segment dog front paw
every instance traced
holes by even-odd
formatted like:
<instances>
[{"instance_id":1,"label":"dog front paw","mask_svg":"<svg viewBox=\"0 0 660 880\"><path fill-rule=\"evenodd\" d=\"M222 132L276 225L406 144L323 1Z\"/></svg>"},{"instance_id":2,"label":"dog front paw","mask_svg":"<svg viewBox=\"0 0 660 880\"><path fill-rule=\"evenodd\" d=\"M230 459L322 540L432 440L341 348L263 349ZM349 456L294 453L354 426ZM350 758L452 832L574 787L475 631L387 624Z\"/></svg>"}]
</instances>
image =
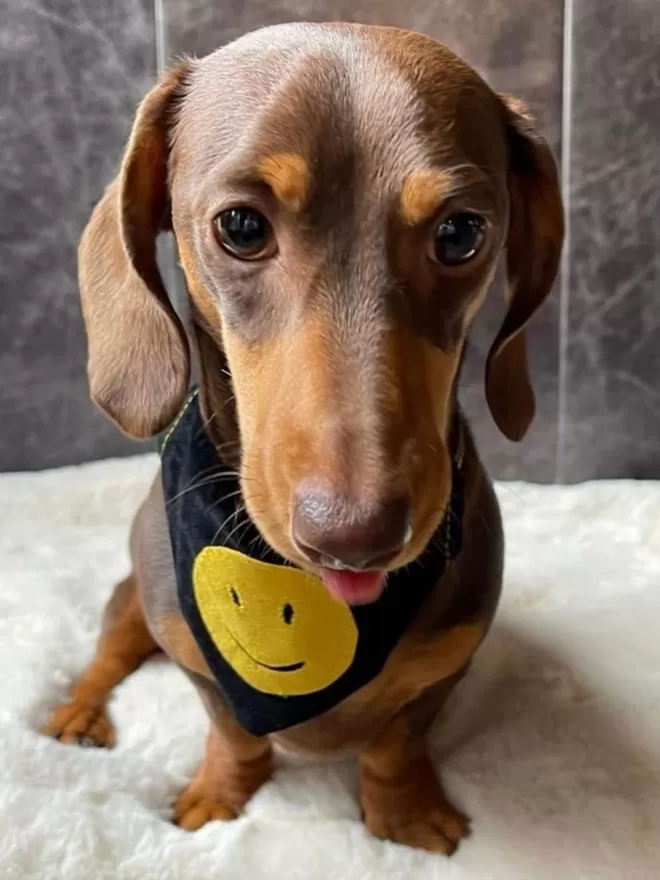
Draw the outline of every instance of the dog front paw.
<instances>
[{"instance_id":1,"label":"dog front paw","mask_svg":"<svg viewBox=\"0 0 660 880\"><path fill-rule=\"evenodd\" d=\"M230 821L236 818L238 814L236 810L220 798L209 793L204 785L197 780L193 780L177 799L173 812L172 821L181 828L188 831L195 831L212 821Z\"/></svg>"},{"instance_id":2,"label":"dog front paw","mask_svg":"<svg viewBox=\"0 0 660 880\"><path fill-rule=\"evenodd\" d=\"M405 775L395 779L379 777L363 767L361 786L361 803L364 822L375 837L431 852L449 855L455 851L461 839L470 833L469 820L447 800L430 760L425 757L410 767Z\"/></svg>"},{"instance_id":3,"label":"dog front paw","mask_svg":"<svg viewBox=\"0 0 660 880\"><path fill-rule=\"evenodd\" d=\"M116 737L113 725L104 707L93 706L73 701L59 706L52 714L48 722L42 729L43 734L55 739L64 744L76 744L84 747L113 748L116 743Z\"/></svg>"}]
</instances>

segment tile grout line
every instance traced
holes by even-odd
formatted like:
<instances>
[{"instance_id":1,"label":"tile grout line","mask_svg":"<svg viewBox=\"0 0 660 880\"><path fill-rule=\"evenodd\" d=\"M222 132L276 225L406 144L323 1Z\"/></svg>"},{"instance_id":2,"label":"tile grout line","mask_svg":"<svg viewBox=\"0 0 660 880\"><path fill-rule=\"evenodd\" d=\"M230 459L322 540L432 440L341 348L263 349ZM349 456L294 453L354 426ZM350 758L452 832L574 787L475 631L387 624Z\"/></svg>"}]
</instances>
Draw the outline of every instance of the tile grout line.
<instances>
[{"instance_id":1,"label":"tile grout line","mask_svg":"<svg viewBox=\"0 0 660 880\"><path fill-rule=\"evenodd\" d=\"M165 72L166 66L166 46L163 0L153 0L154 30L156 65L156 74L159 78Z\"/></svg>"},{"instance_id":2,"label":"tile grout line","mask_svg":"<svg viewBox=\"0 0 660 880\"><path fill-rule=\"evenodd\" d=\"M176 311L180 314L181 308L185 301L185 293L181 291L177 267L177 255L174 238L174 234L170 232L163 237L161 264L165 285ZM166 34L164 0L153 0L152 6L153 10L156 75L158 79L166 72L168 65L167 40Z\"/></svg>"},{"instance_id":3,"label":"tile grout line","mask_svg":"<svg viewBox=\"0 0 660 880\"><path fill-rule=\"evenodd\" d=\"M558 376L557 447L555 477L555 482L560 483L566 480L565 454L566 436L566 408L568 389L568 367L567 358L569 323L570 270L571 232L570 201L572 134L573 63L574 0L564 0L562 70L561 147L560 170L561 193L565 212L565 236L559 276L559 353Z\"/></svg>"}]
</instances>

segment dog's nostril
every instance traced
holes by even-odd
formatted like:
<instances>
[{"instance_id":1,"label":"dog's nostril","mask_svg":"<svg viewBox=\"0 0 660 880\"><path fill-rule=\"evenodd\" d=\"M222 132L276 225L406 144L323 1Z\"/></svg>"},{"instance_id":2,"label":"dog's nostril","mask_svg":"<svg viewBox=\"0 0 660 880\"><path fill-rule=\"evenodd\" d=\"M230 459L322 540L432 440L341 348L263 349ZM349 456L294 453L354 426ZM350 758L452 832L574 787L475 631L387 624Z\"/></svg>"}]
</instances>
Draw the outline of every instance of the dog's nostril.
<instances>
[{"instance_id":1,"label":"dog's nostril","mask_svg":"<svg viewBox=\"0 0 660 880\"><path fill-rule=\"evenodd\" d=\"M399 553L409 538L410 531L408 499L400 496L370 503L356 503L345 497L326 490L302 488L297 494L294 506L292 522L292 536L299 549L314 563L327 567L346 567L356 569L385 568Z\"/></svg>"}]
</instances>

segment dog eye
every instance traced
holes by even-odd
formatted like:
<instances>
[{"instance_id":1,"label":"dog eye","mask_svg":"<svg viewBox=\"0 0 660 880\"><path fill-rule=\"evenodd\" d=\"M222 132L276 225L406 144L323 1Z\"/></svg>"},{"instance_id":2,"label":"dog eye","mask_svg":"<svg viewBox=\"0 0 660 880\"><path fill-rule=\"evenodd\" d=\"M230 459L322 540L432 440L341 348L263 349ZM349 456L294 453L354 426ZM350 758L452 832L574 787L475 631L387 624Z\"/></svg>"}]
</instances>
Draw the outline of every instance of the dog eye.
<instances>
[{"instance_id":1,"label":"dog eye","mask_svg":"<svg viewBox=\"0 0 660 880\"><path fill-rule=\"evenodd\" d=\"M266 218L259 212L253 209L245 207L237 207L220 212L214 219L214 224L217 236L222 247L231 255L241 259L256 259L272 255L274 240L271 227Z\"/></svg>"},{"instance_id":2,"label":"dog eye","mask_svg":"<svg viewBox=\"0 0 660 880\"><path fill-rule=\"evenodd\" d=\"M435 229L433 248L433 255L436 261L447 266L454 266L462 264L470 260L477 254L484 241L486 223L484 219L477 214L465 212L450 215L441 221Z\"/></svg>"}]
</instances>

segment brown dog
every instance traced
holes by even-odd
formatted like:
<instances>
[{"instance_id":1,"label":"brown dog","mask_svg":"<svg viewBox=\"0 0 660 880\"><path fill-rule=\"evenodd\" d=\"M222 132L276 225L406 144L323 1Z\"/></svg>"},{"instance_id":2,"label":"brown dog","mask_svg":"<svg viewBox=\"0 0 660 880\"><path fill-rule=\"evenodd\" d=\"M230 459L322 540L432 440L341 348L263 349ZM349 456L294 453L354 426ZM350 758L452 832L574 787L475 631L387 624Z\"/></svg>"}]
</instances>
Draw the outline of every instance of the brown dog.
<instances>
[{"instance_id":1,"label":"brown dog","mask_svg":"<svg viewBox=\"0 0 660 880\"><path fill-rule=\"evenodd\" d=\"M321 753L351 750L359 755L363 820L378 837L449 854L467 830L467 820L447 802L424 747L427 727L489 629L501 585L503 542L498 506L455 398L465 339L491 284L501 253L506 251L510 296L507 314L487 359L486 398L497 425L512 441L523 437L534 415L534 400L526 362L524 326L550 293L561 255L563 216L554 160L519 103L495 94L474 71L444 47L425 36L388 28L335 24L271 27L245 37L201 60L186 60L165 75L140 106L120 172L93 213L80 247L80 284L89 345L89 379L93 400L130 436L148 438L172 423L185 400L193 351L205 429L221 461L238 469L244 507L270 548L294 566L314 574L351 606L379 600L387 572L409 571L433 539L450 503L453 461L463 480L462 546L374 678L320 716L265 738L248 734L228 711L201 649L181 613L161 479L156 480L134 523L131 543L133 571L109 603L96 658L45 729L59 740L111 747L115 737L105 709L112 690L156 649L166 651L192 678L212 718L205 762L175 806L175 821L192 830L212 819L231 819L271 774L271 740ZM155 237L173 228L189 291L190 327L186 333L168 300L155 260Z\"/></svg>"}]
</instances>

